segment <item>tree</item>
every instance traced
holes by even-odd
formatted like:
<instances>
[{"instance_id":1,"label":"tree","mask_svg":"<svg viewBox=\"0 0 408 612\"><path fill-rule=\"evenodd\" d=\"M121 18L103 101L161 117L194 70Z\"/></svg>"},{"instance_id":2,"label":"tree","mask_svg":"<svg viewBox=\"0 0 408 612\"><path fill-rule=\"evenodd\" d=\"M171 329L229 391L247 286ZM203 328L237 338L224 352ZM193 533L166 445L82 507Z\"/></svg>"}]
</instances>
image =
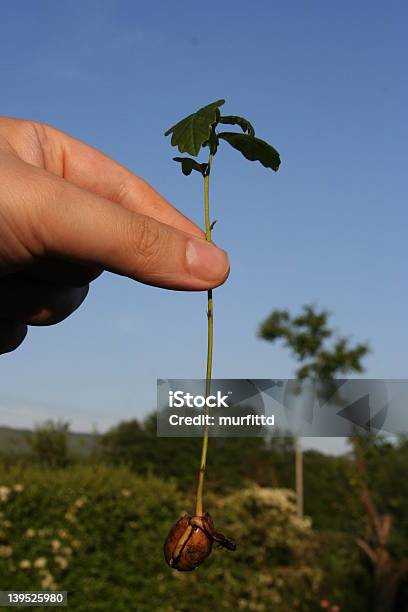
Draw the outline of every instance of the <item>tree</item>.
<instances>
[{"instance_id":1,"label":"tree","mask_svg":"<svg viewBox=\"0 0 408 612\"><path fill-rule=\"evenodd\" d=\"M42 424L37 426L34 431L30 434L26 438L32 454L39 462L51 468L64 467L70 462L68 443L69 422L55 421L49 420Z\"/></svg>"},{"instance_id":2,"label":"tree","mask_svg":"<svg viewBox=\"0 0 408 612\"><path fill-rule=\"evenodd\" d=\"M367 527L365 536L357 538L357 543L368 559L373 569L374 591L373 612L392 612L395 608L395 604L400 583L408 576L408 557L406 548L393 542L393 527L396 519L387 508L379 510L379 505L368 485L367 470L367 464L377 449L375 440L370 439L364 440L355 436L351 440L353 448L355 461L358 469L357 487L359 491L361 502L365 510L367 518Z\"/></svg>"},{"instance_id":3,"label":"tree","mask_svg":"<svg viewBox=\"0 0 408 612\"><path fill-rule=\"evenodd\" d=\"M309 378L330 380L336 378L337 375L363 371L362 360L369 351L368 345L363 343L351 347L346 337L335 337L334 332L328 325L329 314L326 310L317 311L313 305L306 305L298 316L291 316L287 310L274 310L261 325L258 333L259 337L270 342L283 341L285 346L291 351L294 358L300 365L296 372L296 376L300 381ZM303 456L300 442L298 438L295 445L296 467L296 487L298 515L303 517Z\"/></svg>"}]
</instances>

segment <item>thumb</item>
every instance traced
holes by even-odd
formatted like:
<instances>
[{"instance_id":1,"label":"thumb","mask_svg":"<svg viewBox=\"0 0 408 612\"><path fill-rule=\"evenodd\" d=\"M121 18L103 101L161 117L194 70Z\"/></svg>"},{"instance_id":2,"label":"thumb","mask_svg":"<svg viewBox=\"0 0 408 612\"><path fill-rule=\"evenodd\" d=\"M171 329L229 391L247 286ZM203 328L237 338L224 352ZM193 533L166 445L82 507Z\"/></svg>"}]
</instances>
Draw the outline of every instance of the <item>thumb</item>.
<instances>
[{"instance_id":1,"label":"thumb","mask_svg":"<svg viewBox=\"0 0 408 612\"><path fill-rule=\"evenodd\" d=\"M225 281L229 272L229 261L226 252L201 238L189 234L142 214L126 209L111 201L77 187L62 179L56 178L51 181L51 185L39 208L37 235L44 250L47 254L66 258L89 264L93 264L144 283L165 288L185 290L206 290L216 287Z\"/></svg>"}]
</instances>

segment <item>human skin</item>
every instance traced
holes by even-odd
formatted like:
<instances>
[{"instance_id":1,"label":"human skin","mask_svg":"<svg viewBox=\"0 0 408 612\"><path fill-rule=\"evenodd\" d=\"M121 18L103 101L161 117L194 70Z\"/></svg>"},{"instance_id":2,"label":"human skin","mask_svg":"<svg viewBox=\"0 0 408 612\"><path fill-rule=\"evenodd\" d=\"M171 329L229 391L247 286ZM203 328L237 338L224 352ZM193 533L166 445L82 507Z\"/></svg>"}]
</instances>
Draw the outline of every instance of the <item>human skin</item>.
<instances>
[{"instance_id":1,"label":"human skin","mask_svg":"<svg viewBox=\"0 0 408 612\"><path fill-rule=\"evenodd\" d=\"M48 125L0 116L0 354L12 351L23 342L29 325L50 325L62 321L79 307L86 297L90 285L105 269L143 283L169 289L203 291L216 287L225 281L229 272L229 262L226 252L207 242L201 229L178 211L146 182L97 150Z\"/></svg>"}]
</instances>

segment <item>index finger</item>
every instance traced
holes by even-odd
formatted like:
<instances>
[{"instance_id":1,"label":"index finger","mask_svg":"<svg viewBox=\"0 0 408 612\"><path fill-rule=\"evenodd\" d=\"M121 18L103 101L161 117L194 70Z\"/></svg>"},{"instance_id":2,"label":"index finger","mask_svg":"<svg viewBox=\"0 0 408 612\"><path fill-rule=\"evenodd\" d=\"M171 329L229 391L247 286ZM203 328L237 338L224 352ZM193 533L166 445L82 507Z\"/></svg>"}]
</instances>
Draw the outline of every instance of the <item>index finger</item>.
<instances>
[{"instance_id":1,"label":"index finger","mask_svg":"<svg viewBox=\"0 0 408 612\"><path fill-rule=\"evenodd\" d=\"M46 169L58 175L72 183L84 189L115 202L131 211L143 214L188 233L203 237L203 231L194 223L174 207L159 193L152 186L117 162L102 153L96 149L78 140L65 133L45 124L37 124L39 140L43 151Z\"/></svg>"}]
</instances>

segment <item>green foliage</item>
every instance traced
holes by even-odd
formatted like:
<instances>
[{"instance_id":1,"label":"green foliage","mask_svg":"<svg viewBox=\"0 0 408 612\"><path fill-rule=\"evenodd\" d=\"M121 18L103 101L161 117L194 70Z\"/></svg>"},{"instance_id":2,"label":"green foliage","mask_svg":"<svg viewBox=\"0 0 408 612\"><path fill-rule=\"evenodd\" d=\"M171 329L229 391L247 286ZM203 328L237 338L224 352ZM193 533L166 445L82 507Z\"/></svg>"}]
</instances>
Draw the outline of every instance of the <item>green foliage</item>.
<instances>
[{"instance_id":1,"label":"green foliage","mask_svg":"<svg viewBox=\"0 0 408 612\"><path fill-rule=\"evenodd\" d=\"M39 468L16 469L6 474L0 473L3 495L1 503L0 588L32 589L59 588L70 591L70 608L74 610L146 610L158 609L162 598L159 594L160 576L164 576L161 543L171 522L179 511L179 499L174 485L152 477L139 478L124 468L106 468L102 466L76 466L68 470L46 470Z\"/></svg>"},{"instance_id":2,"label":"green foliage","mask_svg":"<svg viewBox=\"0 0 408 612\"><path fill-rule=\"evenodd\" d=\"M255 137L255 133L254 129L252 125L249 121L244 118L237 116L223 116L219 118L219 124L238 125L242 129L244 133L248 133L250 136Z\"/></svg>"},{"instance_id":3,"label":"green foliage","mask_svg":"<svg viewBox=\"0 0 408 612\"><path fill-rule=\"evenodd\" d=\"M53 583L70 591L70 607L74 610L120 610L195 611L233 609L239 600L243 610L319 610L318 600L326 599L348 612L369 612L372 581L369 565L356 546L356 537L368 529L367 517L359 499L359 477L352 454L333 458L313 450L304 452L306 500L304 508L313 521L313 531L307 521L298 523L293 513L293 494L280 490L293 482L293 441L289 439L227 439L211 440L207 507L212 514L217 528L238 541L237 553L215 550L211 558L195 573L185 577L170 570L163 563L161 545L169 527L183 511L191 512L190 502L186 506L186 492L194 492L194 477L200 440L155 438L155 421L153 415L142 424L135 421L122 424L107 433L99 458L88 465L78 461L64 470L33 465L0 464L0 588L32 589ZM395 444L384 438L361 439L372 494L379 511L393 514L392 551L397 559L408 554L408 482L405 475L408 458L408 442L403 437ZM401 586L399 611L407 612L407 581ZM102 465L103 458L114 463L111 467ZM30 561L30 568L20 567L21 561ZM313 590L321 579L319 593Z\"/></svg>"},{"instance_id":4,"label":"green foliage","mask_svg":"<svg viewBox=\"0 0 408 612\"><path fill-rule=\"evenodd\" d=\"M331 346L327 344L327 340L333 337L333 330L329 328L327 324L329 316L329 312L323 311L317 312L312 305L305 305L300 315L292 317L287 311L274 310L261 325L258 333L259 337L271 342L282 340L287 348L291 350L295 359L301 363L308 361L297 370L296 375L300 380L310 377L329 379L335 378L339 374L345 374L351 372L363 372L363 367L361 361L369 351L368 344L362 343L350 347L348 338L336 338Z\"/></svg>"},{"instance_id":5,"label":"green foliage","mask_svg":"<svg viewBox=\"0 0 408 612\"><path fill-rule=\"evenodd\" d=\"M265 167L270 168L275 171L279 170L280 162L280 157L278 152L270 145L266 142L260 139L250 135L231 132L220 132L217 137L228 142L232 147L241 152L244 157L251 161L258 161Z\"/></svg>"},{"instance_id":6,"label":"green foliage","mask_svg":"<svg viewBox=\"0 0 408 612\"><path fill-rule=\"evenodd\" d=\"M171 144L178 147L180 152L186 152L194 156L198 155L202 147L209 147L211 154L216 155L220 139L228 143L234 148L243 154L245 158L251 161L258 161L265 167L277 171L280 165L280 155L270 144L256 137L252 124L245 118L233 115L225 116L220 115L219 107L224 104L225 100L219 100L202 108L182 120L165 132L165 136L172 134ZM209 165L205 169L203 164L199 164L187 158L173 158L182 164L183 174L188 175L195 169L205 176L209 171ZM233 132L217 132L216 129L219 124L238 125L245 134Z\"/></svg>"},{"instance_id":7,"label":"green foliage","mask_svg":"<svg viewBox=\"0 0 408 612\"><path fill-rule=\"evenodd\" d=\"M223 105L226 101L221 99L207 105L183 119L166 131L165 136L172 134L171 143L173 146L177 146L181 153L187 153L194 156L197 156L202 146L209 140L212 124L216 123L220 115L219 107Z\"/></svg>"},{"instance_id":8,"label":"green foliage","mask_svg":"<svg viewBox=\"0 0 408 612\"><path fill-rule=\"evenodd\" d=\"M165 478L177 477L180 489L193 495L195 488L194 483L199 467L199 451L201 442L199 438L157 438L155 415L151 415L143 424L135 420L121 423L102 436L100 442L100 458L115 465L126 464L139 474L155 474ZM208 490L224 493L246 486L249 481L254 481L260 484L287 487L293 478L290 452L293 448L291 439L278 439L269 444L262 438L220 438L211 440L207 470Z\"/></svg>"},{"instance_id":9,"label":"green foliage","mask_svg":"<svg viewBox=\"0 0 408 612\"><path fill-rule=\"evenodd\" d=\"M357 536L361 525L362 510L357 491L350 484L355 472L355 466L350 457L344 455L336 456L325 455L315 450L307 450L303 452L304 470L304 488L307 493L305 497L305 513L313 518L313 523L317 529L328 532L342 533Z\"/></svg>"},{"instance_id":10,"label":"green foliage","mask_svg":"<svg viewBox=\"0 0 408 612\"><path fill-rule=\"evenodd\" d=\"M176 609L181 612L212 609L230 611L237 607L245 611L253 610L283 612L290 610L310 611L318 609L317 604L321 573L317 563L316 536L308 520L298 520L292 491L251 486L218 500L210 501L211 511L214 516L215 525L221 527L241 543L234 554L223 551L215 551L213 558L192 575L182 575L177 579L181 584L183 594Z\"/></svg>"},{"instance_id":11,"label":"green foliage","mask_svg":"<svg viewBox=\"0 0 408 612\"><path fill-rule=\"evenodd\" d=\"M346 533L337 533L333 531L322 534L319 539L320 551L320 567L322 571L321 600L328 600L331 605L338 605L341 611L348 612L372 612L371 597L372 587L370 574L363 560L355 543L355 539Z\"/></svg>"},{"instance_id":12,"label":"green foliage","mask_svg":"<svg viewBox=\"0 0 408 612\"><path fill-rule=\"evenodd\" d=\"M181 163L182 170L183 174L187 176L190 175L193 170L198 171L202 176L206 175L208 168L208 163L199 163L195 160L191 158L174 157L173 160L177 162Z\"/></svg>"},{"instance_id":13,"label":"green foliage","mask_svg":"<svg viewBox=\"0 0 408 612\"><path fill-rule=\"evenodd\" d=\"M35 467L15 468L5 472L0 464L0 589L60 589L69 591L69 609L81 611L101 610L178 612L234 609L238 601L241 610L313 610L321 577L316 561L315 535L308 520L299 521L296 517L292 494L286 491L251 486L222 499L209 501L216 524L243 543L236 556L218 549L197 573L185 575L170 570L163 562L162 543L169 528L179 514L186 509L174 484L152 476L139 477L124 467L107 468L102 465L86 466L76 465L68 470Z\"/></svg>"},{"instance_id":14,"label":"green foliage","mask_svg":"<svg viewBox=\"0 0 408 612\"><path fill-rule=\"evenodd\" d=\"M180 487L186 492L194 493L194 485L199 466L200 438L157 438L155 418L153 414L144 423L140 423L136 420L126 421L113 428L100 438L100 457L102 461L107 461L114 465L127 465L135 472L141 475L152 474L160 475L164 478L178 477L180 481Z\"/></svg>"},{"instance_id":15,"label":"green foliage","mask_svg":"<svg viewBox=\"0 0 408 612\"><path fill-rule=\"evenodd\" d=\"M68 446L68 441L69 423L61 421L54 421L50 420L36 427L33 433L25 437L30 449L32 457L48 467L65 467L70 461Z\"/></svg>"},{"instance_id":16,"label":"green foliage","mask_svg":"<svg viewBox=\"0 0 408 612\"><path fill-rule=\"evenodd\" d=\"M408 440L401 436L397 443L386 438L373 436L355 437L353 441L353 454L356 459L363 459L365 470L365 477L370 486L370 490L377 510L381 515L390 514L393 518L393 527L391 531L390 550L395 559L408 558L408 513L407 509L408 491L408 481L406 477L408 461ZM361 486L361 476L357 473L353 473L350 478L349 483L358 496ZM367 517L365 515L360 522L360 532L367 531L368 527Z\"/></svg>"}]
</instances>

